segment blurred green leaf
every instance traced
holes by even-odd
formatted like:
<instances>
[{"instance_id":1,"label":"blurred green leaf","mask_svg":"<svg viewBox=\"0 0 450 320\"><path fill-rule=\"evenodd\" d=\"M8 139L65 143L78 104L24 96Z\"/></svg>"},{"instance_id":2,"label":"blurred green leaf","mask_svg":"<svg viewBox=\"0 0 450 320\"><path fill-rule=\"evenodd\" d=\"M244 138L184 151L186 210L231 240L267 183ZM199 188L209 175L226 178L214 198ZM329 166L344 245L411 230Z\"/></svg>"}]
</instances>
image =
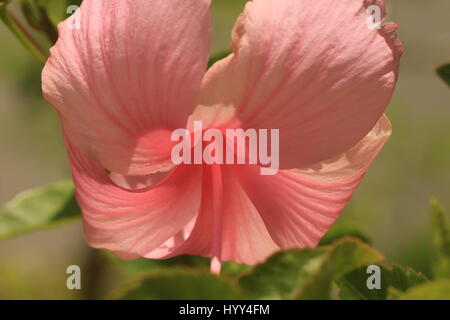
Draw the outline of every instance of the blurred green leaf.
<instances>
[{"instance_id":1,"label":"blurred green leaf","mask_svg":"<svg viewBox=\"0 0 450 320\"><path fill-rule=\"evenodd\" d=\"M120 271L129 276L134 276L147 273L151 271L173 267L187 266L194 267L204 267L205 271L209 270L209 259L204 258L195 256L190 256L186 255L164 260L158 260L141 258L134 260L128 261L122 260L117 257L110 251L104 250L103 252L117 268Z\"/></svg>"},{"instance_id":2,"label":"blurred green leaf","mask_svg":"<svg viewBox=\"0 0 450 320\"><path fill-rule=\"evenodd\" d=\"M51 7L55 13L55 18L56 16L56 12L62 12L62 15L59 21L57 21L58 23L66 19L73 13L72 9L73 11L74 6L80 6L82 2L82 0L63 0L65 1L57 0L51 0L49 1L57 2L63 6L61 11L57 11L55 10L59 8L54 3ZM50 0L37 0L40 1L47 2ZM70 8L71 10L68 9Z\"/></svg>"},{"instance_id":3,"label":"blurred green leaf","mask_svg":"<svg viewBox=\"0 0 450 320\"><path fill-rule=\"evenodd\" d=\"M390 267L380 266L381 273L380 277L381 283L381 289L369 289L367 286L367 279L371 276L367 272L367 266L352 271L339 280L338 284L340 291L340 297L345 300L384 300L388 298L388 291L393 288L400 293L405 291L415 286L419 285L428 281L422 274L417 272L410 268L396 265Z\"/></svg>"},{"instance_id":4,"label":"blurred green leaf","mask_svg":"<svg viewBox=\"0 0 450 320\"><path fill-rule=\"evenodd\" d=\"M344 275L353 270L362 266L383 260L383 256L378 252L366 244L359 240L350 238L345 238L337 241L333 245L318 269L312 275L305 279L295 295L295 299L330 299L331 295L332 283L341 279Z\"/></svg>"},{"instance_id":5,"label":"blurred green leaf","mask_svg":"<svg viewBox=\"0 0 450 320\"><path fill-rule=\"evenodd\" d=\"M206 300L223 299L228 300L241 298L237 284L233 281L224 277L219 277L206 271L173 269L163 270L139 277L128 282L113 292L109 298L114 299L131 300L135 299L140 300L147 299L180 300Z\"/></svg>"},{"instance_id":6,"label":"blurred green leaf","mask_svg":"<svg viewBox=\"0 0 450 320\"><path fill-rule=\"evenodd\" d=\"M386 272L384 276L382 268L382 284L383 282L383 277L386 276L387 284L401 291L405 291L413 287L424 283L429 280L421 273L416 271L409 267L405 267L397 265L395 265L388 268L383 267Z\"/></svg>"},{"instance_id":7,"label":"blurred green leaf","mask_svg":"<svg viewBox=\"0 0 450 320\"><path fill-rule=\"evenodd\" d=\"M174 268L184 266L199 268L204 268L202 269L209 272L210 264L210 259L198 256L184 255L164 260L159 260L140 258L135 260L129 261L122 260L118 258L110 251L104 250L103 252L118 270L129 276L134 276L140 274L149 273L147 272L171 267ZM250 266L239 264L232 262L224 262L222 265L222 274L232 276L236 276L250 268Z\"/></svg>"},{"instance_id":8,"label":"blurred green leaf","mask_svg":"<svg viewBox=\"0 0 450 320\"><path fill-rule=\"evenodd\" d=\"M45 10L45 15L47 15L51 23L55 26L62 21L68 18L73 12L72 7L81 5L82 0L20 0L21 3L28 2L29 5L33 7L32 9L40 11L41 10ZM68 10L70 6L71 10Z\"/></svg>"},{"instance_id":9,"label":"blurred green leaf","mask_svg":"<svg viewBox=\"0 0 450 320\"><path fill-rule=\"evenodd\" d=\"M75 5L80 6L82 2L82 0L65 0L66 6ZM42 1L49 1L47 0L39 0Z\"/></svg>"},{"instance_id":10,"label":"blurred green leaf","mask_svg":"<svg viewBox=\"0 0 450 320\"><path fill-rule=\"evenodd\" d=\"M81 217L81 212L76 202L74 194L74 187L70 181L63 181L42 187L26 191L18 195L1 209L0 207L0 240L6 239L31 231L41 229L54 227L66 222L73 221Z\"/></svg>"},{"instance_id":11,"label":"blurred green leaf","mask_svg":"<svg viewBox=\"0 0 450 320\"><path fill-rule=\"evenodd\" d=\"M446 64L437 68L437 70L436 70L439 76L450 86L450 64Z\"/></svg>"},{"instance_id":12,"label":"blurred green leaf","mask_svg":"<svg viewBox=\"0 0 450 320\"><path fill-rule=\"evenodd\" d=\"M302 281L319 267L322 260L327 250L319 247L319 249L305 249L301 250L295 249L276 253L263 263L256 266L249 272L240 278L239 282L245 293L249 298L282 298L286 299L291 297L295 290L301 285Z\"/></svg>"},{"instance_id":13,"label":"blurred green leaf","mask_svg":"<svg viewBox=\"0 0 450 320\"><path fill-rule=\"evenodd\" d=\"M350 222L343 223L337 223L333 225L330 229L320 241L319 245L329 245L339 239L347 237L352 237L360 240L368 244L371 244L371 240L366 230L365 230L360 226Z\"/></svg>"},{"instance_id":14,"label":"blurred green leaf","mask_svg":"<svg viewBox=\"0 0 450 320\"><path fill-rule=\"evenodd\" d=\"M253 266L243 264L239 264L231 261L227 261L222 264L222 274L233 276L237 277L242 275L242 274L251 270Z\"/></svg>"},{"instance_id":15,"label":"blurred green leaf","mask_svg":"<svg viewBox=\"0 0 450 320\"><path fill-rule=\"evenodd\" d=\"M450 300L450 280L439 280L430 282L414 287L410 289L404 293L400 294L397 293L392 295L393 297L399 300Z\"/></svg>"},{"instance_id":16,"label":"blurred green leaf","mask_svg":"<svg viewBox=\"0 0 450 320\"><path fill-rule=\"evenodd\" d=\"M8 10L7 6L10 1L2 1L0 4L0 19L21 44L41 63L45 63L47 59L47 53L40 45L31 35L15 16Z\"/></svg>"},{"instance_id":17,"label":"blurred green leaf","mask_svg":"<svg viewBox=\"0 0 450 320\"><path fill-rule=\"evenodd\" d=\"M305 249L301 250L295 249L276 253L265 262L255 267L249 272L240 278L239 282L246 296L250 298L281 298L286 299L290 298L303 299L329 299L332 282L341 278L348 272L367 264L383 259L382 255L360 240L351 238L344 238L336 241L333 245L321 247L314 249Z\"/></svg>"},{"instance_id":18,"label":"blurred green leaf","mask_svg":"<svg viewBox=\"0 0 450 320\"><path fill-rule=\"evenodd\" d=\"M128 261L122 260L117 257L111 251L104 250L103 253L112 263L118 270L128 276L130 276L147 273L152 270L169 267L172 266L172 259L166 260L153 260L149 259L141 258L134 260Z\"/></svg>"},{"instance_id":19,"label":"blurred green leaf","mask_svg":"<svg viewBox=\"0 0 450 320\"><path fill-rule=\"evenodd\" d=\"M57 41L58 33L56 27L49 17L48 5L48 1L43 2L35 0L20 0L22 12L28 23L32 28L41 32L46 35L46 36L52 45Z\"/></svg>"},{"instance_id":20,"label":"blurred green leaf","mask_svg":"<svg viewBox=\"0 0 450 320\"><path fill-rule=\"evenodd\" d=\"M208 68L209 68L213 65L218 61L221 60L231 54L231 50L226 50L221 52L220 52L211 56L208 63Z\"/></svg>"},{"instance_id":21,"label":"blurred green leaf","mask_svg":"<svg viewBox=\"0 0 450 320\"><path fill-rule=\"evenodd\" d=\"M430 203L432 214L432 240L431 261L432 273L435 278L450 278L450 224L447 215L441 206L437 199L432 199Z\"/></svg>"}]
</instances>

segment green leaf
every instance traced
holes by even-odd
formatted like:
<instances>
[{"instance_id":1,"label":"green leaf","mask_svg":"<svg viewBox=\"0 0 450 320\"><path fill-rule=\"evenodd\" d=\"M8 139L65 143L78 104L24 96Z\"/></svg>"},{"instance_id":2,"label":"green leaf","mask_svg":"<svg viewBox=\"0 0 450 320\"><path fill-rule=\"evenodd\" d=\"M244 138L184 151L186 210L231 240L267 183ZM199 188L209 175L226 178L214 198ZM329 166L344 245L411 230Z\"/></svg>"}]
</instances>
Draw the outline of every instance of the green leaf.
<instances>
[{"instance_id":1,"label":"green leaf","mask_svg":"<svg viewBox=\"0 0 450 320\"><path fill-rule=\"evenodd\" d=\"M173 265L178 266L174 259L162 260L156 260L141 258L134 260L128 261L122 260L117 257L111 252L106 250L102 250L102 252L112 263L119 271L128 276L133 276L147 273L152 270L170 267Z\"/></svg>"},{"instance_id":2,"label":"green leaf","mask_svg":"<svg viewBox=\"0 0 450 320\"><path fill-rule=\"evenodd\" d=\"M111 294L109 298L114 299L131 300L135 299L140 300L146 299L179 300L212 300L223 299L228 300L241 298L237 284L233 281L224 277L219 277L206 271L173 269L168 269L148 274L132 280L126 283Z\"/></svg>"},{"instance_id":3,"label":"green leaf","mask_svg":"<svg viewBox=\"0 0 450 320\"><path fill-rule=\"evenodd\" d=\"M246 296L253 299L260 298L281 298L286 299L290 298L305 299L329 299L332 282L341 278L350 271L362 266L383 259L382 255L358 239L346 238L337 240L332 246L321 247L314 249L305 249L301 250L295 249L276 253L265 262L255 267L238 280Z\"/></svg>"},{"instance_id":4,"label":"green leaf","mask_svg":"<svg viewBox=\"0 0 450 320\"><path fill-rule=\"evenodd\" d=\"M405 293L394 296L396 299L403 300L450 300L450 280L436 280L438 281L429 282L412 288Z\"/></svg>"},{"instance_id":5,"label":"green leaf","mask_svg":"<svg viewBox=\"0 0 450 320\"><path fill-rule=\"evenodd\" d=\"M223 262L222 267L222 274L223 274L236 277L240 277L243 273L248 272L252 269L252 266L243 264L239 264L231 261L226 261L228 262Z\"/></svg>"},{"instance_id":6,"label":"green leaf","mask_svg":"<svg viewBox=\"0 0 450 320\"><path fill-rule=\"evenodd\" d=\"M46 28L51 28L56 27L57 24L66 19L73 13L74 6L80 6L82 1L80 0L18 0L22 6L25 2L26 7L27 6L32 8L25 8L25 16L34 28L37 25L32 25L39 20L42 22L42 15L48 16L43 18L49 21L44 21L44 23L50 22L53 26L49 25L45 26L41 25L37 29L46 33L50 30L50 37L49 38L53 43L54 39L54 34L52 30ZM30 16L26 16L30 14L37 15L36 17ZM26 11L30 9L35 12ZM35 18L39 19L36 21Z\"/></svg>"},{"instance_id":7,"label":"green leaf","mask_svg":"<svg viewBox=\"0 0 450 320\"><path fill-rule=\"evenodd\" d=\"M56 226L80 218L81 212L75 200L73 184L69 181L64 181L23 192L17 196L2 208L0 208L0 240L7 239L27 232Z\"/></svg>"},{"instance_id":8,"label":"green leaf","mask_svg":"<svg viewBox=\"0 0 450 320\"><path fill-rule=\"evenodd\" d=\"M389 291L393 291L392 289L400 293L405 291L415 286L419 285L428 281L422 274L417 272L410 268L396 265L390 267L380 266L380 271L381 289L369 289L367 286L367 279L371 276L367 272L367 266L352 271L339 280L338 284L340 291L340 297L345 300L383 300L387 299L389 295Z\"/></svg>"},{"instance_id":9,"label":"green leaf","mask_svg":"<svg viewBox=\"0 0 450 320\"><path fill-rule=\"evenodd\" d=\"M194 267L198 268L202 268L206 271L209 270L209 259L197 256L192 256L188 255L178 256L170 259L162 260L149 259L141 258L134 260L128 261L122 260L117 257L110 251L104 250L103 252L106 256L118 270L128 276L135 276L141 274L146 274L152 271L169 268L174 268L182 266Z\"/></svg>"},{"instance_id":10,"label":"green leaf","mask_svg":"<svg viewBox=\"0 0 450 320\"><path fill-rule=\"evenodd\" d=\"M327 250L319 247L319 249L305 249L301 250L295 249L276 253L263 263L256 266L250 271L239 279L239 282L244 291L245 295L252 299L261 298L282 298L286 299L291 297L294 292L301 284L304 279L317 269Z\"/></svg>"},{"instance_id":11,"label":"green leaf","mask_svg":"<svg viewBox=\"0 0 450 320\"><path fill-rule=\"evenodd\" d=\"M72 13L73 15L73 11L74 6L80 6L82 2L82 0L67 0L63 1L59 0L36 0L38 1L43 5L44 3L48 3L47 7L49 8L50 14L53 18L56 23L58 23L63 20L67 19ZM68 10L70 8L72 9L70 10Z\"/></svg>"},{"instance_id":12,"label":"green leaf","mask_svg":"<svg viewBox=\"0 0 450 320\"><path fill-rule=\"evenodd\" d=\"M397 300L402 294L402 292L400 290L396 289L393 287L388 287L386 296L386 300Z\"/></svg>"},{"instance_id":13,"label":"green leaf","mask_svg":"<svg viewBox=\"0 0 450 320\"><path fill-rule=\"evenodd\" d=\"M450 278L450 224L447 216L437 199L432 199L430 203L432 214L432 239L431 262L432 272L435 278Z\"/></svg>"},{"instance_id":14,"label":"green leaf","mask_svg":"<svg viewBox=\"0 0 450 320\"><path fill-rule=\"evenodd\" d=\"M103 253L119 271L128 276L134 276L147 273L151 271L168 268L175 268L183 266L201 268L206 271L208 271L210 267L210 259L198 256L186 255L178 256L170 259L162 260L156 260L141 258L135 260L129 261L122 260L118 258L110 251L104 250ZM232 262L224 262L222 265L222 274L233 276L237 276L243 272L248 270L252 267L249 266Z\"/></svg>"},{"instance_id":15,"label":"green leaf","mask_svg":"<svg viewBox=\"0 0 450 320\"><path fill-rule=\"evenodd\" d=\"M218 61L226 57L231 54L231 52L230 50L227 50L220 52L210 57L208 64L208 68L209 68L213 65Z\"/></svg>"},{"instance_id":16,"label":"green leaf","mask_svg":"<svg viewBox=\"0 0 450 320\"><path fill-rule=\"evenodd\" d=\"M330 299L332 286L333 281L338 281L347 273L362 266L383 260L383 256L378 252L366 244L359 240L350 238L344 238L335 242L331 249L327 254L326 258L322 261L321 266L309 277L302 284L295 295L295 299Z\"/></svg>"},{"instance_id":17,"label":"green leaf","mask_svg":"<svg viewBox=\"0 0 450 320\"><path fill-rule=\"evenodd\" d=\"M82 2L82 0L65 0L66 4L66 6L68 6L75 5L80 6ZM39 0L42 1L49 1L47 0ZM59 1L61 0L57 0Z\"/></svg>"},{"instance_id":18,"label":"green leaf","mask_svg":"<svg viewBox=\"0 0 450 320\"><path fill-rule=\"evenodd\" d=\"M364 230L361 226L348 222L343 223L338 223L334 224L326 234L320 241L319 245L329 245L339 239L347 237L352 237L360 240L368 244L371 244L371 240L369 235L368 235L366 230Z\"/></svg>"},{"instance_id":19,"label":"green leaf","mask_svg":"<svg viewBox=\"0 0 450 320\"><path fill-rule=\"evenodd\" d=\"M58 37L58 33L57 29L55 25L51 20L49 16L49 12L46 5L48 1L47 0L45 4L41 4L40 1L32 0L20 0L20 4L22 12L28 23L32 28L45 34L48 39L52 45L56 42Z\"/></svg>"},{"instance_id":20,"label":"green leaf","mask_svg":"<svg viewBox=\"0 0 450 320\"><path fill-rule=\"evenodd\" d=\"M450 86L450 64L446 64L437 68L437 70L436 70L439 76Z\"/></svg>"}]
</instances>

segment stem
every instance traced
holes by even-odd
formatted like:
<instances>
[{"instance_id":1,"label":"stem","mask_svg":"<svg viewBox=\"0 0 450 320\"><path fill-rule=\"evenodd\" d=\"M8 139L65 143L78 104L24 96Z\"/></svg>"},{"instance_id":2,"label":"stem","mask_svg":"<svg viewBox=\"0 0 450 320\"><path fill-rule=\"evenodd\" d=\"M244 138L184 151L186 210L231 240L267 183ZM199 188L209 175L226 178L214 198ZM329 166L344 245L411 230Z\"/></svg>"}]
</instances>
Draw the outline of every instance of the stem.
<instances>
[{"instance_id":1,"label":"stem","mask_svg":"<svg viewBox=\"0 0 450 320\"><path fill-rule=\"evenodd\" d=\"M8 28L25 47L37 58L40 63L44 64L47 59L47 55L45 51L21 24L18 20L13 14L8 11L5 3L0 3L0 18Z\"/></svg>"},{"instance_id":2,"label":"stem","mask_svg":"<svg viewBox=\"0 0 450 320\"><path fill-rule=\"evenodd\" d=\"M213 184L212 197L213 223L213 236L212 247L211 254L212 252L210 271L215 274L220 274L221 270L222 252L222 229L223 193L223 189L222 168L220 165L214 164L211 167Z\"/></svg>"}]
</instances>

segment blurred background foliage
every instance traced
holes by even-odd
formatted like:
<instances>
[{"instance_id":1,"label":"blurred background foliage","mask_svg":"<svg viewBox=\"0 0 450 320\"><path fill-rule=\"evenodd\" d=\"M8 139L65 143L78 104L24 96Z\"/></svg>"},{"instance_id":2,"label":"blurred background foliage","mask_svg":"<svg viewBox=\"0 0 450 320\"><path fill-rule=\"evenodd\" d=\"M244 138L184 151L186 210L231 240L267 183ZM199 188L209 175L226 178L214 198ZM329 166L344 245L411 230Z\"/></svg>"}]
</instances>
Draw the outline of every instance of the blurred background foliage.
<instances>
[{"instance_id":1,"label":"blurred background foliage","mask_svg":"<svg viewBox=\"0 0 450 320\"><path fill-rule=\"evenodd\" d=\"M365 241L370 238L374 247L384 254L386 263L394 263L409 266L429 278L434 278L432 240L428 204L429 198L433 195L440 199L444 207L450 208L450 90L435 72L437 66L450 61L450 0L386 0L390 19L398 22L401 28L399 33L406 50L402 60L398 86L387 112L393 124L394 133L336 224L347 227L347 232ZM111 264L110 254L91 249L85 243L80 222L75 222L53 230L38 231L8 240L0 242L0 299L36 299L101 298L126 279L147 269L170 266L206 266L207 262L202 258L186 257L167 262L145 261L129 264L113 259ZM42 99L40 85L41 64L21 45L4 24L0 25L0 203L5 203L21 191L71 177L56 115L52 108ZM212 8L213 26L212 54L229 49L231 29L246 0L214 0ZM66 16L67 5L78 4L76 0L23 0L13 2L10 7L20 21L26 22L20 9L33 4L28 14L28 22L32 24L42 20L42 12L36 4L51 8L44 20L55 22ZM66 267L73 264L80 265L83 271L83 291L70 291L66 289ZM185 267L170 280L162 283L170 285L171 281L189 287L190 276L200 281L214 281L203 275L186 275ZM236 297L237 289L221 282L217 284L225 297ZM145 285L162 287L159 297L166 297L160 280L149 277L140 281ZM251 293L262 277L256 283L251 277L240 284ZM246 267L228 264L224 272L231 276ZM52 37L52 31L47 30L48 36L32 33L44 45ZM383 272L406 275L409 271L389 270ZM303 253L299 256L284 258L303 262ZM365 232L353 231L353 225L361 225ZM329 234L322 244L331 244L333 235ZM303 294L283 291L284 297ZM443 67L439 73L444 77L449 71ZM395 287L390 294L395 296L401 288ZM361 275L354 269L354 279ZM114 297L120 297L124 293L116 292ZM128 297L138 294L131 290ZM414 277L414 283L423 281ZM208 296L207 285L203 293ZM49 28L44 24L37 28ZM43 45L43 50L48 50L48 46Z\"/></svg>"}]
</instances>

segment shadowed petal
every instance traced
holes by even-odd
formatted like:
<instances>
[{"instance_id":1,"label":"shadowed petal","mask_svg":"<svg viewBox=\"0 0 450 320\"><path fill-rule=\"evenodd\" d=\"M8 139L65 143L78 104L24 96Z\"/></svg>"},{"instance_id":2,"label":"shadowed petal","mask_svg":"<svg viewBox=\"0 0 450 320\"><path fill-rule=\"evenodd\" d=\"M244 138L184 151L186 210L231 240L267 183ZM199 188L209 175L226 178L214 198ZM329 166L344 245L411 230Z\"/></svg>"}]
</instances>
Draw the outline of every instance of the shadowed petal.
<instances>
[{"instance_id":1,"label":"shadowed petal","mask_svg":"<svg viewBox=\"0 0 450 320\"><path fill-rule=\"evenodd\" d=\"M240 185L231 167L222 166L223 174L223 190L222 197L223 208L222 212L221 249L220 261L234 261L239 263L254 264L261 262L279 248L272 240L260 216ZM208 257L212 257L212 244L216 235L212 231L214 227L212 195L212 179L210 167L206 167L203 177L203 186L202 203L200 213L185 229L159 249L146 256L150 258L164 259L178 255L187 254L200 255Z\"/></svg>"},{"instance_id":2,"label":"shadowed petal","mask_svg":"<svg viewBox=\"0 0 450 320\"><path fill-rule=\"evenodd\" d=\"M387 23L379 30L369 28L367 23L370 16L366 11L367 6L379 5L384 19L384 7L382 1L368 0L254 0L246 5L244 14L240 16L233 32L233 54L215 64L207 73L203 83L200 104L206 106L234 107L236 111L237 125L246 128L280 129L280 164L282 169L303 168L338 155L353 146L367 134L383 113L391 98L396 82L402 46L395 33L398 26L394 23Z\"/></svg>"},{"instance_id":3,"label":"shadowed petal","mask_svg":"<svg viewBox=\"0 0 450 320\"><path fill-rule=\"evenodd\" d=\"M102 167L95 161L82 154L67 142L77 196L77 200L83 212L83 220L86 237L91 246L111 250L123 258L130 259L144 256L149 252L159 247L166 241L182 230L199 212L201 191L202 171L200 166L178 166L162 180L142 189L125 189L122 179L120 185L116 185ZM146 185L151 184L151 180L146 179Z\"/></svg>"},{"instance_id":4,"label":"shadowed petal","mask_svg":"<svg viewBox=\"0 0 450 320\"><path fill-rule=\"evenodd\" d=\"M44 69L42 77L44 97L55 107L60 114L65 132L80 150L98 160L105 168L120 174L143 175L158 171L164 171L171 167L170 154L171 149L170 136L173 129L185 127L187 118L193 109L208 60L210 37L209 0L85 0L77 13L59 25L59 38ZM80 29L74 29L76 18L80 17Z\"/></svg>"},{"instance_id":5,"label":"shadowed petal","mask_svg":"<svg viewBox=\"0 0 450 320\"><path fill-rule=\"evenodd\" d=\"M280 248L305 247L312 247L316 245L337 218L342 210L349 200L376 156L391 134L391 127L388 118L383 116L369 134L356 145L340 156L318 164L308 169L298 169L284 170L273 176L260 176L258 167L236 167L238 171L237 175L244 189L261 216L272 238Z\"/></svg>"}]
</instances>

